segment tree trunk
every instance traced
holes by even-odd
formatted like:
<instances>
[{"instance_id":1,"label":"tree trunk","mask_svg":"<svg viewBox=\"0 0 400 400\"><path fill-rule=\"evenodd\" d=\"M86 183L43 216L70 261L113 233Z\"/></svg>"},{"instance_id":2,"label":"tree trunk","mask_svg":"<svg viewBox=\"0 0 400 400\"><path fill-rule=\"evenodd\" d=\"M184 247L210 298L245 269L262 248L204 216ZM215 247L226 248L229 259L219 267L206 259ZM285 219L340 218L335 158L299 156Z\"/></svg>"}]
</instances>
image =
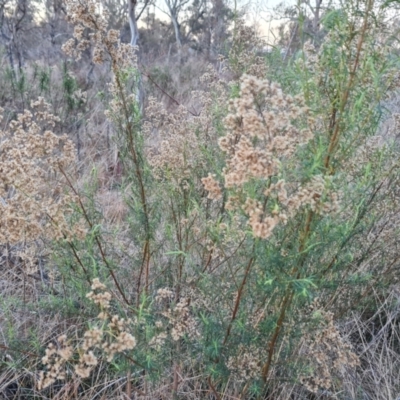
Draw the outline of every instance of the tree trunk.
<instances>
[{"instance_id":1,"label":"tree trunk","mask_svg":"<svg viewBox=\"0 0 400 400\"><path fill-rule=\"evenodd\" d=\"M171 19L174 29L177 46L179 56L181 55L181 51L182 43L180 29L175 13L171 11Z\"/></svg>"},{"instance_id":2,"label":"tree trunk","mask_svg":"<svg viewBox=\"0 0 400 400\"><path fill-rule=\"evenodd\" d=\"M139 38L139 33L136 18L136 12L137 0L128 0L129 4L129 21L131 33L131 43L130 41L131 46L137 46ZM136 101L139 107L141 114L143 110L144 94L141 74L139 72L136 85Z\"/></svg>"},{"instance_id":3,"label":"tree trunk","mask_svg":"<svg viewBox=\"0 0 400 400\"><path fill-rule=\"evenodd\" d=\"M136 16L136 12L137 0L128 0L129 2L129 21L131 33L131 40L130 44L133 46L136 46L139 38L139 33L137 25Z\"/></svg>"},{"instance_id":4,"label":"tree trunk","mask_svg":"<svg viewBox=\"0 0 400 400\"><path fill-rule=\"evenodd\" d=\"M315 10L313 22L313 31L314 35L318 35L319 30L320 26L320 13L322 0L316 0Z\"/></svg>"}]
</instances>

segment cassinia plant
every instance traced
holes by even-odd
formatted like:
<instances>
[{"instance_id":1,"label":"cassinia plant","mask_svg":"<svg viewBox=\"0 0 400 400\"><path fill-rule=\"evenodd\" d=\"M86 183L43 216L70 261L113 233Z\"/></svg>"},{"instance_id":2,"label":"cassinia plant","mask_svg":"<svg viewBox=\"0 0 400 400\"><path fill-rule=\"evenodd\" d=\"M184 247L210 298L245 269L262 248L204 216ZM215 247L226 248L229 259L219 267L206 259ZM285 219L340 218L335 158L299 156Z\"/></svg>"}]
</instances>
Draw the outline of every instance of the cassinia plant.
<instances>
[{"instance_id":1,"label":"cassinia plant","mask_svg":"<svg viewBox=\"0 0 400 400\"><path fill-rule=\"evenodd\" d=\"M340 322L368 302L373 291L384 295L397 280L399 263L397 215L400 211L398 157L389 136L380 135L381 103L396 83L396 69L384 29L387 9L373 0L346 1L338 8L326 12L321 20L325 36L320 46L307 41L293 58L283 60L273 53L264 59L257 56L254 33L238 20L231 52L220 75L211 67L202 78L204 91L192 93L196 110L183 106L168 111L151 98L142 117L136 102L135 89L138 76L133 47L120 43L117 32L107 29L107 14L99 12L95 1L67 0L68 14L75 27L74 37L63 48L74 58L90 46L85 31L94 43L93 62L109 64L112 76L109 88L110 103L106 115L112 125L120 164L120 176L116 186L125 204L124 217L118 226L101 214L94 185L81 189L65 170L62 157L69 157L70 143L48 173L62 173L59 182L71 198L55 197L66 207L65 224L85 224L75 236L72 228L61 242L51 236L59 286L70 296L79 293L86 326L77 328L77 333L60 337L46 349L38 389L45 390L57 381L73 379L84 388L93 374L126 374L126 394L143 398L288 399L295 384L311 392L342 392L347 376L361 368L358 354L340 329ZM49 215L48 223L60 228L59 220ZM20 130L29 129L25 124L20 117ZM45 136L58 143L49 132Z\"/></svg>"}]
</instances>

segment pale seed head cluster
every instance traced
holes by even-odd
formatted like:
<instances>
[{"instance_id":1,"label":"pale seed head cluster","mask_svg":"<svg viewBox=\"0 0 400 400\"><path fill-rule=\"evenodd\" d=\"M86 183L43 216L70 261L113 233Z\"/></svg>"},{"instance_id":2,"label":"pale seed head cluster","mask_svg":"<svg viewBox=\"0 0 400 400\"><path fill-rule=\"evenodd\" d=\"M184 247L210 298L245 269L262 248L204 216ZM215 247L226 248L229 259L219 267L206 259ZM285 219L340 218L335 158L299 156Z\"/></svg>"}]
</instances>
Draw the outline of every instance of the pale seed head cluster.
<instances>
[{"instance_id":1,"label":"pale seed head cluster","mask_svg":"<svg viewBox=\"0 0 400 400\"><path fill-rule=\"evenodd\" d=\"M136 104L138 89L132 90L127 82L123 82L123 75L132 76L132 72L137 65L137 48L126 43L121 43L118 31L112 29L108 30L109 11L104 7L100 12L100 4L95 0L90 0L83 2L79 0L67 0L68 18L70 22L74 25L74 38L69 39L63 46L63 51L68 55L75 59L79 59L83 51L89 48L93 48L92 55L92 59L95 64L102 64L106 62L110 62L113 73L112 80L109 86L110 92L113 97L110 103L109 109L105 113L110 120L120 120L119 116L122 110L130 108L130 104Z\"/></svg>"},{"instance_id":2,"label":"pale seed head cluster","mask_svg":"<svg viewBox=\"0 0 400 400\"><path fill-rule=\"evenodd\" d=\"M278 173L281 159L291 157L296 150L298 145L307 143L313 136L310 128L301 129L294 125L295 121L307 116L309 111L300 97L293 97L289 95L285 95L279 85L264 80L260 80L252 76L244 76L241 80L241 88L239 97L231 101L230 112L224 121L228 133L219 140L220 147L229 157L225 171L225 184L226 188L242 185L254 178L267 179Z\"/></svg>"},{"instance_id":3,"label":"pale seed head cluster","mask_svg":"<svg viewBox=\"0 0 400 400\"><path fill-rule=\"evenodd\" d=\"M170 335L173 341L177 341L184 336L187 335L191 338L197 337L199 335L198 328L198 324L191 312L190 307L190 299L182 297L175 305L172 301L172 293L169 289L164 288L157 290L156 301L165 308L160 314L165 317L168 323ZM165 335L159 336L154 339L154 345L161 340L164 340Z\"/></svg>"},{"instance_id":4,"label":"pale seed head cluster","mask_svg":"<svg viewBox=\"0 0 400 400\"><path fill-rule=\"evenodd\" d=\"M45 355L42 359L42 363L47 367L47 372L41 371L39 375L39 379L37 384L38 390L44 389L52 384L57 380L66 380L65 364L73 357L74 352L72 347L67 343L67 339L65 335L63 335L58 338L57 345L50 343L48 347L45 351Z\"/></svg>"},{"instance_id":5,"label":"pale seed head cluster","mask_svg":"<svg viewBox=\"0 0 400 400\"><path fill-rule=\"evenodd\" d=\"M219 140L219 147L227 154L226 165L223 171L225 189L234 189L228 200L227 208L232 209L241 207L249 217L249 223L255 236L266 239L270 237L275 227L280 223L285 224L292 215L303 206L308 206L315 212L332 212L338 209L338 199L335 193L327 194L325 178L316 176L302 186L280 179L282 163L288 163L293 159L298 147L305 144L313 138L314 119L309 116L309 111L301 97L294 97L284 94L279 85L250 76L244 76L241 80L241 89L239 97L231 101L230 112L225 120L227 134ZM261 200L248 197L241 203L239 194L245 192L245 184L256 180L263 183L268 187L264 192L265 199ZM209 198L221 198L220 184L211 176L203 179L203 184L209 192ZM275 199L275 207L268 212L265 200ZM306 121L306 128L298 127L302 121ZM275 179L276 183L267 183ZM328 202L324 197L328 196Z\"/></svg>"},{"instance_id":6,"label":"pale seed head cluster","mask_svg":"<svg viewBox=\"0 0 400 400\"><path fill-rule=\"evenodd\" d=\"M222 191L219 184L215 179L215 175L213 175L209 174L207 178L202 178L201 180L204 186L204 188L208 193L208 198L213 200L217 200L222 198Z\"/></svg>"},{"instance_id":7,"label":"pale seed head cluster","mask_svg":"<svg viewBox=\"0 0 400 400\"><path fill-rule=\"evenodd\" d=\"M255 29L248 25L244 19L236 19L233 31L233 43L228 56L230 69L234 74L236 79L245 74L251 75L261 79L265 78L267 71L266 63L263 57L257 54L265 47L266 43L260 38Z\"/></svg>"},{"instance_id":8,"label":"pale seed head cluster","mask_svg":"<svg viewBox=\"0 0 400 400\"><path fill-rule=\"evenodd\" d=\"M111 294L106 291L106 286L97 279L94 279L91 287L92 291L86 296L101 308L101 312L98 316L100 324L86 331L83 336L81 343L75 350L70 345L66 345L66 336L59 337L60 347L56 348L52 343L46 350L46 356L41 360L48 370L40 372L38 384L39 390L47 387L56 381L65 379L66 362L72 363L73 356L78 353L79 357L73 368L75 374L81 378L88 378L99 362L99 358L103 353L107 362L111 362L117 353L121 353L127 350L131 350L136 347L136 340L133 335L129 332L130 320L126 320L116 315L111 316L109 313L110 306Z\"/></svg>"},{"instance_id":9,"label":"pale seed head cluster","mask_svg":"<svg viewBox=\"0 0 400 400\"><path fill-rule=\"evenodd\" d=\"M241 344L237 349L237 355L229 357L227 363L227 367L238 382L247 382L253 379L259 378L262 364L266 357L265 350L255 345L245 346Z\"/></svg>"},{"instance_id":10,"label":"pale seed head cluster","mask_svg":"<svg viewBox=\"0 0 400 400\"><path fill-rule=\"evenodd\" d=\"M147 121L144 125L144 133L149 137L154 136L156 146L152 147L149 153L149 161L152 167L154 175L159 179L167 179L175 186L185 189L193 171L197 168L204 168L205 163L201 156L199 149L203 141L197 136L196 132L200 132L203 127L199 127L199 121L198 117L193 117L186 108L182 106L174 113L169 112L165 110L162 104L158 103L153 99L150 99L149 104L146 110Z\"/></svg>"},{"instance_id":11,"label":"pale seed head cluster","mask_svg":"<svg viewBox=\"0 0 400 400\"><path fill-rule=\"evenodd\" d=\"M196 179L200 171L204 170L207 165L207 159L204 153L204 149L215 148L217 144L218 133L215 126L214 111L217 103L219 107L225 107L227 94L227 87L220 78L213 67L209 66L200 79L202 83L208 90L193 92L193 106L188 107L181 105L175 111L166 110L162 103L157 102L154 98L150 98L145 111L146 119L143 124L143 133L149 143L148 158L153 170L153 174L160 180L166 179L179 190L187 190L189 181L194 182L201 188L200 179Z\"/></svg>"},{"instance_id":12,"label":"pale seed head cluster","mask_svg":"<svg viewBox=\"0 0 400 400\"><path fill-rule=\"evenodd\" d=\"M301 376L301 381L310 391L315 393L319 390L324 389L330 389L334 386L335 377L346 375L350 369L356 368L359 364L359 360L356 354L352 350L350 345L345 342L336 326L335 326L332 313L321 310L314 310L322 320L322 327L315 332L305 335L305 338L302 350L302 355L307 360L312 373Z\"/></svg>"},{"instance_id":13,"label":"pale seed head cluster","mask_svg":"<svg viewBox=\"0 0 400 400\"><path fill-rule=\"evenodd\" d=\"M0 243L9 243L32 242L40 238L51 240L83 238L86 232L83 222L71 225L68 220L68 216L72 213L73 204L77 202L76 196L67 192L67 183L66 176L74 171L76 160L76 151L73 142L65 135L60 136L53 133L56 123L60 120L50 112L50 106L41 98L31 104L31 111L27 110L8 123L4 130L0 131Z\"/></svg>"},{"instance_id":14,"label":"pale seed head cluster","mask_svg":"<svg viewBox=\"0 0 400 400\"><path fill-rule=\"evenodd\" d=\"M92 288L92 291L87 294L86 297L92 301L102 309L106 310L110 308L111 293L105 291L106 287L105 285L100 282L98 278L95 278L93 281L91 288Z\"/></svg>"},{"instance_id":15,"label":"pale seed head cluster","mask_svg":"<svg viewBox=\"0 0 400 400\"><path fill-rule=\"evenodd\" d=\"M100 6L98 2L94 0L88 0L84 2L77 0L67 0L66 4L68 12L68 21L74 25L74 38L69 39L63 46L63 51L68 55L75 59L79 59L83 51L93 46L93 62L96 64L101 64L108 59L114 63L119 65L119 68L136 65L136 60L135 49L128 44L121 44L119 37L119 32L112 29L108 31L108 26L109 12L105 7L100 10Z\"/></svg>"}]
</instances>

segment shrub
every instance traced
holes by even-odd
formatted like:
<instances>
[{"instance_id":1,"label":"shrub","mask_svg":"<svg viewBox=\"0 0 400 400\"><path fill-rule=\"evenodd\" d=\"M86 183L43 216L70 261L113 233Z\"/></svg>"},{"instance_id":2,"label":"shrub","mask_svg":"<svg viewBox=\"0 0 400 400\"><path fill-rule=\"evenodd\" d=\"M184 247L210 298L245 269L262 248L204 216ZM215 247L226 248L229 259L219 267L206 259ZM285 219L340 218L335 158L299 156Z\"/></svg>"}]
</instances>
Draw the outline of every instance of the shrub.
<instances>
[{"instance_id":1,"label":"shrub","mask_svg":"<svg viewBox=\"0 0 400 400\"><path fill-rule=\"evenodd\" d=\"M111 123L118 152L118 178L111 184L124 203L124 218L119 222L108 220L98 201L96 184L79 185L65 169L61 158L49 164L60 177L61 192L72 197L56 197L65 206L66 224L79 224L79 231L64 227L52 242L52 258L56 266L54 288L77 301L84 316L75 317L87 326L77 326L75 334L52 335L42 362L47 369L40 374L38 389L49 390L59 381L75 382L82 390L91 386L90 377L126 375L124 393L150 398L289 398L293 386L309 393L341 392L348 374L355 374L361 367L358 347L347 339L338 323L363 307L373 307L371 293L385 296L395 281L398 264L397 218L398 162L395 144L377 134L382 115L381 104L394 80L395 68L382 28L387 10L370 0L345 3L341 9L328 12L323 20L327 35L318 49L308 42L292 60L271 58L241 57L242 46L253 36L240 22L226 70L219 76L211 66L202 79L204 90L192 94L197 110L183 106L168 112L152 98L143 114L136 98L140 79L133 48L120 43L115 31L107 29L106 13L98 14L95 1L68 1L69 15L75 26L75 38L66 43L65 50L75 57L91 44L82 39L84 30L90 30L94 46L93 62L110 64L112 75L109 92L112 97L106 115ZM20 118L21 132L30 133ZM32 162L39 168L40 158Z\"/></svg>"}]
</instances>

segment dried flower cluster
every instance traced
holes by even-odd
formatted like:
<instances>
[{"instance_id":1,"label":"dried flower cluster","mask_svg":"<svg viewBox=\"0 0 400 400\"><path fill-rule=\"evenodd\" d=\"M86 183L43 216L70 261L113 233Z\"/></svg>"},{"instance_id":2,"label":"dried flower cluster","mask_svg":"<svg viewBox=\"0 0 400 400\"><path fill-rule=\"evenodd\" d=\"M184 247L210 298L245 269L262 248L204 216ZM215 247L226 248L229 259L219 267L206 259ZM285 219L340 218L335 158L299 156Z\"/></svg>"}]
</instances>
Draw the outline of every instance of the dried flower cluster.
<instances>
[{"instance_id":1,"label":"dried flower cluster","mask_svg":"<svg viewBox=\"0 0 400 400\"><path fill-rule=\"evenodd\" d=\"M109 314L111 294L106 291L106 286L97 279L94 279L91 287L92 291L87 294L88 298L102 309L98 317L101 321L101 325L90 329L84 333L82 344L77 349L79 356L78 362L74 365L74 371L76 375L82 378L88 378L98 363L98 353L104 353L106 358L107 362L111 362L116 354L135 348L136 344L136 340L128 331L131 321L127 321L117 315L112 316ZM48 387L57 380L64 380L66 375L65 371L67 362L71 362L75 352L71 345L66 345L66 336L62 336L57 340L60 344L58 349L51 343L46 350L46 355L42 360L43 364L48 368L46 372L41 371L38 383L38 390Z\"/></svg>"},{"instance_id":2,"label":"dried flower cluster","mask_svg":"<svg viewBox=\"0 0 400 400\"><path fill-rule=\"evenodd\" d=\"M66 135L58 136L52 132L59 119L50 112L50 106L40 97L39 100L31 104L32 112L28 110L9 123L5 130L0 132L0 243L6 243L15 244L19 242L31 242L40 238L55 240L62 239L83 238L85 234L85 229L82 223L71 225L68 221L68 217L72 212L72 206L77 200L75 196L67 192L65 174L70 173L76 161L76 153L74 144Z\"/></svg>"},{"instance_id":3,"label":"dried flower cluster","mask_svg":"<svg viewBox=\"0 0 400 400\"><path fill-rule=\"evenodd\" d=\"M213 68L209 67L206 72L201 78L203 85L207 87L208 91L197 91L192 94L198 105L199 112L180 105L174 113L166 110L162 104L151 98L146 109L146 120L143 125L144 136L152 140L149 158L155 176L160 179L166 179L176 187L185 190L188 186L190 181L194 181L199 172L205 169L207 165L207 160L202 149L215 146L218 135L215 127L213 118L215 106L226 103L226 89Z\"/></svg>"},{"instance_id":4,"label":"dried flower cluster","mask_svg":"<svg viewBox=\"0 0 400 400\"><path fill-rule=\"evenodd\" d=\"M157 334L149 341L149 344L150 348L154 349L157 351L158 351L163 347L168 336L166 332L161 332Z\"/></svg>"},{"instance_id":5,"label":"dried flower cluster","mask_svg":"<svg viewBox=\"0 0 400 400\"><path fill-rule=\"evenodd\" d=\"M292 156L298 145L307 143L313 136L310 128L298 129L294 123L301 118L307 116L309 111L300 97L293 97L289 95L285 95L279 85L250 76L244 76L241 80L240 96L231 102L229 115L224 119L228 134L219 140L220 147L229 157L225 171L225 184L227 188L244 184L253 178L266 180L279 172L280 160ZM309 122L313 121L310 117Z\"/></svg>"},{"instance_id":6,"label":"dried flower cluster","mask_svg":"<svg viewBox=\"0 0 400 400\"><path fill-rule=\"evenodd\" d=\"M144 131L147 137L158 132L157 146L152 149L149 159L155 175L160 179L168 177L170 181L178 187L185 184L191 175L191 171L198 162L198 153L199 143L194 126L193 120L188 110L181 105L175 113L170 113L159 103L150 98L146 112L148 119L144 126Z\"/></svg>"},{"instance_id":7,"label":"dried flower cluster","mask_svg":"<svg viewBox=\"0 0 400 400\"><path fill-rule=\"evenodd\" d=\"M68 0L66 3L68 11L68 21L74 25L74 38L69 39L63 46L63 51L68 55L76 59L80 58L83 51L90 47L93 41L94 50L93 51L93 62L97 64L101 64L105 61L107 55L112 60L113 64L117 64L120 68L124 66L133 67L136 63L135 49L128 44L120 43L118 31L112 29L108 30L108 26L109 12L105 7L99 12L100 6L98 2L94 0L88 0L84 2L77 0ZM86 34L86 30L91 31Z\"/></svg>"},{"instance_id":8,"label":"dried flower cluster","mask_svg":"<svg viewBox=\"0 0 400 400\"><path fill-rule=\"evenodd\" d=\"M264 58L257 54L264 48L266 44L257 34L254 28L249 26L244 19L237 19L233 31L233 35L234 37L233 44L230 50L228 60L229 60L230 68L237 78L244 74L252 75L260 79L265 78L267 70Z\"/></svg>"},{"instance_id":9,"label":"dried flower cluster","mask_svg":"<svg viewBox=\"0 0 400 400\"><path fill-rule=\"evenodd\" d=\"M67 336L63 335L58 338L57 346L51 343L45 351L45 355L42 359L42 363L46 365L47 369L46 373L43 371L40 372L37 386L39 391L40 390L47 387L54 383L57 380L66 380L65 363L67 362L72 358L73 354L73 348L66 342Z\"/></svg>"},{"instance_id":10,"label":"dried flower cluster","mask_svg":"<svg viewBox=\"0 0 400 400\"><path fill-rule=\"evenodd\" d=\"M222 198L222 192L219 184L215 179L215 174L214 176L210 174L206 178L202 178L202 182L206 191L208 191L208 198L213 200L217 200L221 198Z\"/></svg>"},{"instance_id":11,"label":"dried flower cluster","mask_svg":"<svg viewBox=\"0 0 400 400\"><path fill-rule=\"evenodd\" d=\"M334 382L334 377L348 373L348 368L354 368L359 365L359 360L355 353L352 352L351 346L344 341L334 323L333 317L333 313L319 310L314 311L322 321L323 326L317 331L310 334L306 335L302 350L302 354L307 360L313 372L309 375L305 375L301 377L301 382L311 391L315 393L320 389L331 389Z\"/></svg>"},{"instance_id":12,"label":"dried flower cluster","mask_svg":"<svg viewBox=\"0 0 400 400\"><path fill-rule=\"evenodd\" d=\"M130 321L126 321L122 318L115 315L111 319L111 321L108 325L108 327L111 331L116 342L105 344L104 343L103 347L108 356L107 360L110 362L115 354L118 352L124 352L122 351L133 349L136 345L136 340L131 334L126 331L127 325Z\"/></svg>"},{"instance_id":13,"label":"dried flower cluster","mask_svg":"<svg viewBox=\"0 0 400 400\"><path fill-rule=\"evenodd\" d=\"M247 382L252 379L257 379L259 376L262 363L265 359L265 352L257 346L253 345L248 346L240 345L237 351L237 355L229 357L227 364L228 369L233 373L238 382Z\"/></svg>"},{"instance_id":14,"label":"dried flower cluster","mask_svg":"<svg viewBox=\"0 0 400 400\"><path fill-rule=\"evenodd\" d=\"M84 333L84 341L82 347L83 353L80 357L80 363L77 368L76 373L83 377L89 376L91 371L96 364L87 363L88 359L93 363L95 360L93 354L94 349L100 349L106 354L106 358L108 362L112 361L114 354L133 349L136 345L136 340L128 331L128 325L132 322L124 320L117 315L112 316L109 314L111 294L106 291L106 286L100 282L98 278L94 279L91 287L92 291L87 294L87 297L100 307L101 311L98 317L103 323L103 328L93 328Z\"/></svg>"},{"instance_id":15,"label":"dried flower cluster","mask_svg":"<svg viewBox=\"0 0 400 400\"><path fill-rule=\"evenodd\" d=\"M86 297L93 301L96 305L98 305L101 309L108 310L110 306L111 295L110 293L105 291L106 290L106 286L100 282L98 278L95 278L93 281L91 288L92 288L92 291L87 294Z\"/></svg>"},{"instance_id":16,"label":"dried flower cluster","mask_svg":"<svg viewBox=\"0 0 400 400\"><path fill-rule=\"evenodd\" d=\"M267 188L264 192L266 200L273 198L275 201L273 209L268 213L264 202L247 196L243 208L249 218L249 223L255 236L267 239L279 223L284 223L301 207L307 205L315 212L332 212L338 209L338 199L336 193L328 194L329 201L323 201L323 195L327 193L325 177L319 176L312 177L311 181L301 186L279 179L282 162L288 163L300 145L306 144L313 137L312 130L314 119L308 116L309 111L301 98L285 95L279 85L260 80L251 76L244 76L241 80L240 96L231 102L230 112L225 121L227 134L219 140L220 147L227 155L227 164L224 170L225 188L239 191L244 190L245 184L254 180L265 182ZM219 186L212 177L202 179L206 189L210 191L209 198L217 198ZM240 205L239 197L234 194L228 200L228 208L233 209ZM305 119L308 127L301 129L297 127ZM278 182L267 184L270 180L279 178Z\"/></svg>"},{"instance_id":17,"label":"dried flower cluster","mask_svg":"<svg viewBox=\"0 0 400 400\"><path fill-rule=\"evenodd\" d=\"M151 98L146 109L146 120L143 125L143 133L149 143L148 158L153 170L153 174L160 180L166 180L181 190L187 190L190 182L194 182L199 189L201 188L199 173L207 167L207 160L203 150L215 146L218 135L214 122L214 105L216 101L222 104L226 102L227 91L225 85L219 78L213 66L208 66L207 71L200 79L209 91L196 91L191 94L198 104L197 110L180 105L174 113L168 112L162 104Z\"/></svg>"},{"instance_id":18,"label":"dried flower cluster","mask_svg":"<svg viewBox=\"0 0 400 400\"><path fill-rule=\"evenodd\" d=\"M79 59L83 51L93 45L93 62L96 64L102 64L107 61L111 61L111 66L113 73L113 77L112 81L109 85L110 92L113 96L109 109L105 113L107 117L111 120L115 119L120 122L120 117L121 109L125 111L125 117L129 118L126 114L131 104L136 104L139 91L138 85L132 90L131 85L127 79L136 79L134 69L137 65L136 47L120 42L118 30L107 30L108 25L109 13L104 7L100 13L98 1L90 0L83 2L76 0L68 0L67 3L69 21L75 26L74 31L74 37L67 41L63 46L63 51L69 56ZM88 39L84 39L84 34L87 30ZM130 121L125 121L124 124L130 123Z\"/></svg>"},{"instance_id":19,"label":"dried flower cluster","mask_svg":"<svg viewBox=\"0 0 400 400\"><path fill-rule=\"evenodd\" d=\"M157 291L156 301L164 306L165 310L161 312L161 315L167 319L170 333L173 340L177 341L187 334L191 338L195 337L199 335L196 321L190 311L190 299L186 298L181 298L176 304L172 303L172 297L173 293L168 289L163 288ZM158 335L154 340L153 346L160 341L166 335Z\"/></svg>"}]
</instances>

